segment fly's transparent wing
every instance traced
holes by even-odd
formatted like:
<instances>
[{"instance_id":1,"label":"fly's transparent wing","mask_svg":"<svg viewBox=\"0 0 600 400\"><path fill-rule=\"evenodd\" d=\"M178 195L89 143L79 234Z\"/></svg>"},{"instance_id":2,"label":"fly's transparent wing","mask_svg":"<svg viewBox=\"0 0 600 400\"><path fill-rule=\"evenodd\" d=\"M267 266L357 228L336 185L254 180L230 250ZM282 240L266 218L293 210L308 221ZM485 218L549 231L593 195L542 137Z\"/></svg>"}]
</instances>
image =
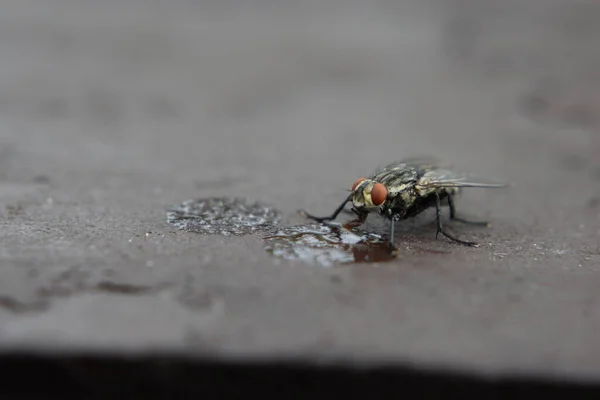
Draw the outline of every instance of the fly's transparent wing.
<instances>
[{"instance_id":1,"label":"fly's transparent wing","mask_svg":"<svg viewBox=\"0 0 600 400\"><path fill-rule=\"evenodd\" d=\"M387 164L386 165L382 165L375 169L371 176L373 176L392 169L405 166L426 167L441 167L440 159L430 156L413 156L411 157L406 157Z\"/></svg>"},{"instance_id":2,"label":"fly's transparent wing","mask_svg":"<svg viewBox=\"0 0 600 400\"><path fill-rule=\"evenodd\" d=\"M475 175L462 173L444 169L435 169L427 172L419 179L418 186L425 188L451 188L470 187L493 188L503 188L509 186L507 183L494 182Z\"/></svg>"}]
</instances>

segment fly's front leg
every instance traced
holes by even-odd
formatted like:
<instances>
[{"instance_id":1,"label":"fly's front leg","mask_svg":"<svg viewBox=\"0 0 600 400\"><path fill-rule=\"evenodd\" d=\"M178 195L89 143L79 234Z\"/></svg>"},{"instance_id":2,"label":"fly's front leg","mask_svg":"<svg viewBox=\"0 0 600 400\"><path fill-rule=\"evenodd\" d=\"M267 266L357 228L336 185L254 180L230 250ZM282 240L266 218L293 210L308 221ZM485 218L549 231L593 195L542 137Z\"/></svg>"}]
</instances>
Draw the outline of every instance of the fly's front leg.
<instances>
[{"instance_id":1,"label":"fly's front leg","mask_svg":"<svg viewBox=\"0 0 600 400\"><path fill-rule=\"evenodd\" d=\"M366 213L362 213L357 210L354 208L352 208L351 212L357 216L355 219L345 223L342 225L347 229L349 229L357 227L363 224L366 220L368 216L368 214Z\"/></svg>"},{"instance_id":2,"label":"fly's front leg","mask_svg":"<svg viewBox=\"0 0 600 400\"><path fill-rule=\"evenodd\" d=\"M464 245L469 246L475 247L480 246L475 242L464 241L447 232L443 227L441 220L441 204L439 195L436 192L436 221L437 225L436 240L440 232L446 237L451 240Z\"/></svg>"},{"instance_id":3,"label":"fly's front leg","mask_svg":"<svg viewBox=\"0 0 600 400\"><path fill-rule=\"evenodd\" d=\"M396 246L395 245L395 223L397 218L397 214L394 214L391 209L387 210L388 217L390 221L389 236L388 241L389 247L393 250L397 250Z\"/></svg>"},{"instance_id":4,"label":"fly's front leg","mask_svg":"<svg viewBox=\"0 0 600 400\"><path fill-rule=\"evenodd\" d=\"M395 233L395 223L394 218L391 218L390 221L390 227L389 240L389 244L390 248L395 249L395 237L394 239Z\"/></svg>"},{"instance_id":5,"label":"fly's front leg","mask_svg":"<svg viewBox=\"0 0 600 400\"><path fill-rule=\"evenodd\" d=\"M468 224L482 226L489 226L489 223L486 221L471 221L456 217L456 210L454 201L452 195L448 195L447 198L450 211L450 219L453 220L463 223Z\"/></svg>"},{"instance_id":6,"label":"fly's front leg","mask_svg":"<svg viewBox=\"0 0 600 400\"><path fill-rule=\"evenodd\" d=\"M301 214L307 218L314 220L318 222L330 221L335 219L340 213L348 202L352 199L352 195L351 195L346 198L346 199L334 212L331 216L319 217L314 216L310 214L309 214L303 210L300 211L300 215Z\"/></svg>"}]
</instances>

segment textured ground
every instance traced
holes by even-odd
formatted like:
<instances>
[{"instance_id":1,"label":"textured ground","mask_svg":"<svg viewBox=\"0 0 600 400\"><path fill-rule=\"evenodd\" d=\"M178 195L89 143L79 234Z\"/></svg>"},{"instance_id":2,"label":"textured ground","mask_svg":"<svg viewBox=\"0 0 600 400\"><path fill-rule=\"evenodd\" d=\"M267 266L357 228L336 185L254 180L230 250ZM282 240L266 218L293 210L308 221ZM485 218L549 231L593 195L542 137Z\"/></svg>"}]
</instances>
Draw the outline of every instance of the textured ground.
<instances>
[{"instance_id":1,"label":"textured ground","mask_svg":"<svg viewBox=\"0 0 600 400\"><path fill-rule=\"evenodd\" d=\"M380 360L471 369L490 374L509 372L600 378L600 116L598 43L600 6L594 2L378 1L363 5L344 1L134 1L5 1L0 18L0 240L0 345L1 349L149 351L158 349L201 355L303 357L310 360L342 357L367 362ZM239 237L207 236L181 231L166 222L166 207L197 197L238 196L269 203L283 214L285 224L305 223L295 212L302 207L318 214L333 211L355 179L383 163L414 154L432 154L461 168L513 184L507 191L472 190L458 200L459 213L492 221L491 229L451 225L461 237L481 241L481 248L464 248L435 237L429 213L403 231L398 259L391 262L324 267L271 256L258 233ZM385 225L374 220L369 226L384 233Z\"/></svg>"}]
</instances>

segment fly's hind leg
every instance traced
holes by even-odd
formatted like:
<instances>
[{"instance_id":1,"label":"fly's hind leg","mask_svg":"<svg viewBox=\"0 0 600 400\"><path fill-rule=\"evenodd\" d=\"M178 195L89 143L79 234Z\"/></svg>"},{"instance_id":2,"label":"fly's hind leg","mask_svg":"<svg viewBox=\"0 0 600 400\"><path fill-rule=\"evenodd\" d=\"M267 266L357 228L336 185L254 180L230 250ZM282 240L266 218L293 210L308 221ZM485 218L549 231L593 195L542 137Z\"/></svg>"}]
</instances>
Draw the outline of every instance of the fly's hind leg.
<instances>
[{"instance_id":1,"label":"fly's hind leg","mask_svg":"<svg viewBox=\"0 0 600 400\"><path fill-rule=\"evenodd\" d=\"M448 195L447 198L450 211L450 219L456 221L466 224L468 224L480 226L486 226L490 227L488 221L474 221L466 220L456 216L456 209L454 201L452 195Z\"/></svg>"},{"instance_id":2,"label":"fly's hind leg","mask_svg":"<svg viewBox=\"0 0 600 400\"><path fill-rule=\"evenodd\" d=\"M437 226L436 239L437 239L440 232L446 237L451 240L464 245L469 246L476 247L480 245L475 242L464 241L458 238L446 231L443 227L441 220L441 212L440 197L436 192L436 222ZM450 202L449 199L450 204L454 204Z\"/></svg>"}]
</instances>

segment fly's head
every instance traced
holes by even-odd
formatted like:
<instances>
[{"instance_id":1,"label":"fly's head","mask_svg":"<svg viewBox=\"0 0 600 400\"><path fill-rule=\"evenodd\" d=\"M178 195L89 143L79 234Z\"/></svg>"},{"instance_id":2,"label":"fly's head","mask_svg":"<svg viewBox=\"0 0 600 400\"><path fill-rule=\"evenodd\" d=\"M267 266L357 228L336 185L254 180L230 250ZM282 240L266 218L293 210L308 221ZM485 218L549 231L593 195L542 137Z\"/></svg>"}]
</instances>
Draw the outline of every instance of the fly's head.
<instances>
[{"instance_id":1,"label":"fly's head","mask_svg":"<svg viewBox=\"0 0 600 400\"><path fill-rule=\"evenodd\" d=\"M385 202L387 198L387 188L382 184L366 178L360 178L352 185L352 200L354 212L363 216L371 212L378 210Z\"/></svg>"}]
</instances>

